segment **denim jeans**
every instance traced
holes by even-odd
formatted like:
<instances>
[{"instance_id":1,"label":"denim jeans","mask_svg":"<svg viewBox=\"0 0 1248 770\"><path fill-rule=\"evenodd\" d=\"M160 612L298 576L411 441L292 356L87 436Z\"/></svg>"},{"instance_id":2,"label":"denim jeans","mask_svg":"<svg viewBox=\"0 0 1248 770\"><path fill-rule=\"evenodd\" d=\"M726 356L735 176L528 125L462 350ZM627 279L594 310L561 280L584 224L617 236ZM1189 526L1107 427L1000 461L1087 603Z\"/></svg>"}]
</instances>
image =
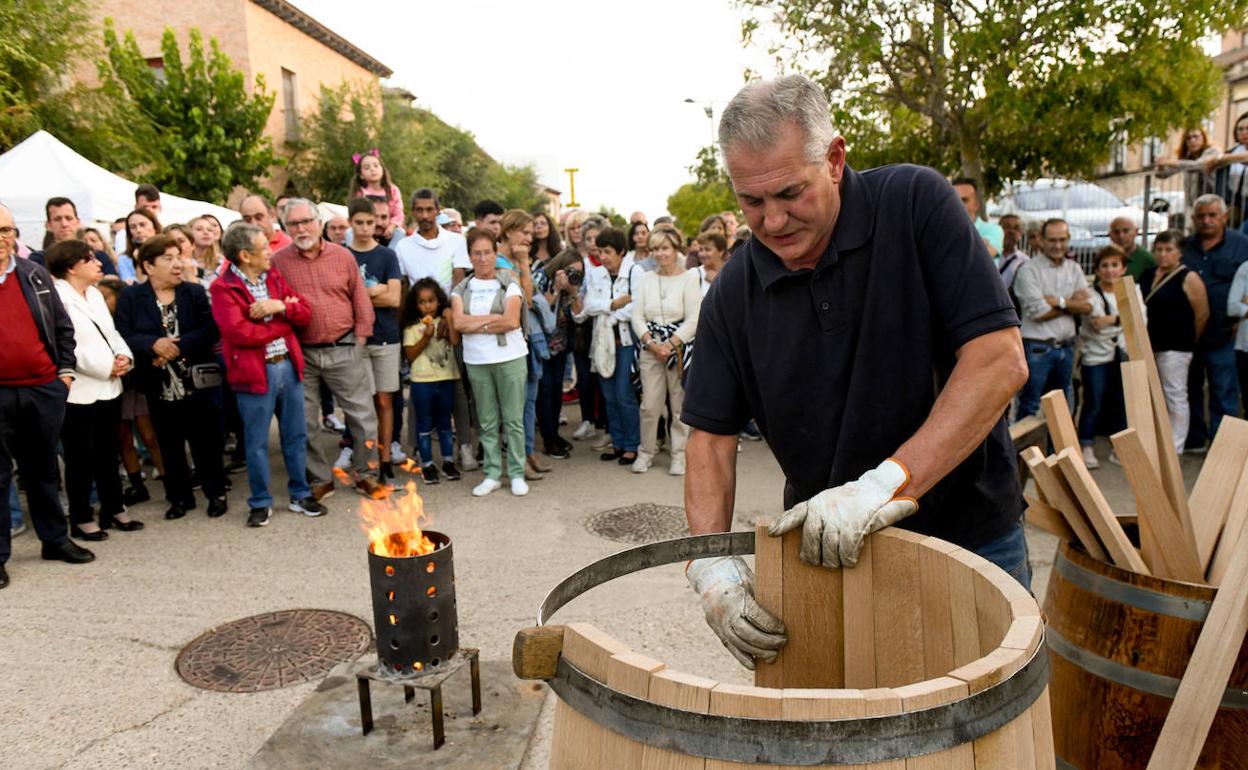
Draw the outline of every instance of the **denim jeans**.
<instances>
[{"instance_id":1,"label":"denim jeans","mask_svg":"<svg viewBox=\"0 0 1248 770\"><path fill-rule=\"evenodd\" d=\"M444 462L455 460L452 424L456 379L431 382L412 382L410 388L417 433L416 444L421 464L428 465L434 463L432 435L435 430L438 434L440 450Z\"/></svg>"},{"instance_id":2,"label":"denim jeans","mask_svg":"<svg viewBox=\"0 0 1248 770\"><path fill-rule=\"evenodd\" d=\"M525 448L526 457L533 455L535 447L536 431L537 400L544 369L543 363L531 349L528 357L526 383L524 414Z\"/></svg>"},{"instance_id":3,"label":"denim jeans","mask_svg":"<svg viewBox=\"0 0 1248 770\"><path fill-rule=\"evenodd\" d=\"M1188 447L1202 447L1215 436L1224 415L1239 416L1239 389L1237 378L1235 353L1232 339L1217 348L1199 348L1195 351L1188 376L1188 391L1191 419L1187 443ZM1207 375L1209 386L1209 423L1205 422L1205 409L1204 388Z\"/></svg>"},{"instance_id":4,"label":"denim jeans","mask_svg":"<svg viewBox=\"0 0 1248 770\"><path fill-rule=\"evenodd\" d=\"M1020 583L1025 588L1030 592L1032 576L1022 520L1007 534L975 549L975 553L1003 569Z\"/></svg>"},{"instance_id":5,"label":"denim jeans","mask_svg":"<svg viewBox=\"0 0 1248 770\"><path fill-rule=\"evenodd\" d=\"M630 373L634 358L632 346L621 346L616 348L616 367L612 377L599 379L605 401L609 427L613 448L627 452L636 452L640 440L640 420L639 407L631 381Z\"/></svg>"},{"instance_id":6,"label":"denim jeans","mask_svg":"<svg viewBox=\"0 0 1248 770\"><path fill-rule=\"evenodd\" d=\"M23 518L17 484L15 482L10 484L8 498L11 520L10 525L10 529L16 529L23 524Z\"/></svg>"},{"instance_id":7,"label":"denim jeans","mask_svg":"<svg viewBox=\"0 0 1248 770\"><path fill-rule=\"evenodd\" d=\"M296 374L293 362L287 360L265 365L269 387L266 393L256 394L237 392L236 397L244 428L244 443L250 491L248 505L252 508L268 508L274 503L269 488L270 476L268 442L270 425L273 417L277 415L281 448L288 474L288 490L292 500L301 500L312 494L307 479L307 441L303 384Z\"/></svg>"},{"instance_id":8,"label":"denim jeans","mask_svg":"<svg viewBox=\"0 0 1248 770\"><path fill-rule=\"evenodd\" d=\"M1049 343L1029 340L1023 340L1029 371L1029 377L1019 396L1017 419L1039 413L1041 395L1053 389L1060 389L1064 391L1067 403L1073 407L1074 397L1072 381L1075 344L1068 344L1062 347L1056 347Z\"/></svg>"},{"instance_id":9,"label":"denim jeans","mask_svg":"<svg viewBox=\"0 0 1248 770\"><path fill-rule=\"evenodd\" d=\"M539 387L540 394L536 412L538 427L547 451L554 449L558 439L559 418L562 408L563 387L564 373L567 367L568 355L566 350L544 362L542 377Z\"/></svg>"},{"instance_id":10,"label":"denim jeans","mask_svg":"<svg viewBox=\"0 0 1248 770\"><path fill-rule=\"evenodd\" d=\"M1081 446L1094 446L1098 424L1110 396L1109 387L1117 362L1081 366L1083 389L1083 396L1078 427L1078 435Z\"/></svg>"}]
</instances>

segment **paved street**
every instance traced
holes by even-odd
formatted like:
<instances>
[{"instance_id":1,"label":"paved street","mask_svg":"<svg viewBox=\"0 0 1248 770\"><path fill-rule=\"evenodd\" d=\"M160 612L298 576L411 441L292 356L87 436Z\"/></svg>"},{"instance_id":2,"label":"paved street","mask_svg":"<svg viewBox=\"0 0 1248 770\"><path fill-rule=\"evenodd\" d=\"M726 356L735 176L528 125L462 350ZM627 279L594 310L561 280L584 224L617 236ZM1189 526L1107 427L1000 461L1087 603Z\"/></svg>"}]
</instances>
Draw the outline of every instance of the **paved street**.
<instances>
[{"instance_id":1,"label":"paved street","mask_svg":"<svg viewBox=\"0 0 1248 770\"><path fill-rule=\"evenodd\" d=\"M9 570L14 582L0 594L4 620L0 625L0 698L6 716L0 723L6 768L241 767L316 685L308 684L256 694L225 694L196 689L179 680L173 662L181 647L212 626L268 610L322 608L348 612L371 622L365 539L356 520L357 495L342 489L328 501L331 515L315 520L281 510L266 529L246 529L245 475L235 475L229 515L209 521L201 507L180 521L166 522L160 502L147 503L135 512L149 526L139 533L117 533L93 547L99 558L85 567L42 562L32 533L16 538ZM435 525L454 539L461 645L479 647L484 659L509 659L514 631L531 623L541 598L560 578L595 559L627 546L592 535L583 524L592 513L640 502L681 505L681 479L666 475L666 454L645 477L600 461L584 441L544 480L534 482L528 498L514 498L504 490L479 500L468 494L481 473L467 473L464 480L420 489ZM622 579L592 591L563 610L555 619L592 622L630 646L676 668L727 681L749 681L707 629L677 565ZM777 514L783 478L764 444L746 442L740 460L736 527ZM1042 596L1056 541L1041 532L1029 532L1038 595ZM1095 474L1118 513L1134 510L1119 468L1107 465ZM551 712L547 707L525 767L545 767ZM1198 465L1186 458L1189 486ZM278 462L275 490L284 485Z\"/></svg>"}]
</instances>

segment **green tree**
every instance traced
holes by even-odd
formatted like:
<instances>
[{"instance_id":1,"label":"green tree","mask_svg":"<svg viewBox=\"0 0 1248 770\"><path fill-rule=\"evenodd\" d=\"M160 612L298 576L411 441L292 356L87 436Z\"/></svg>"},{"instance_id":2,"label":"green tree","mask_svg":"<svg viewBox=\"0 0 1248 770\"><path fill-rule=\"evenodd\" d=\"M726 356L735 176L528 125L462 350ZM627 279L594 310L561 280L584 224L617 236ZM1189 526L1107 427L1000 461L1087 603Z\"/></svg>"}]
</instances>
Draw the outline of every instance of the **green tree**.
<instances>
[{"instance_id":1,"label":"green tree","mask_svg":"<svg viewBox=\"0 0 1248 770\"><path fill-rule=\"evenodd\" d=\"M291 185L300 192L328 201L346 201L354 171L351 155L377 147L393 183L399 186L407 198L416 187L431 187L438 192L441 204L468 213L479 200L492 198L507 208L531 209L544 203L533 167L499 164L478 146L471 134L447 124L428 110L413 107L398 96L379 97L375 90L343 84L335 88L322 88L318 108L303 121L304 134L291 165Z\"/></svg>"},{"instance_id":2,"label":"green tree","mask_svg":"<svg viewBox=\"0 0 1248 770\"><path fill-rule=\"evenodd\" d=\"M222 203L236 185L254 187L278 160L264 131L275 97L266 92L263 76L258 75L249 95L244 78L212 38L206 51L200 30L190 29L187 60L184 64L173 30L166 29L162 38L163 69L150 68L131 32L119 39L112 20L106 18L104 29L105 56L98 64L103 94L127 107L126 128L151 150L138 177L172 193Z\"/></svg>"},{"instance_id":3,"label":"green tree","mask_svg":"<svg viewBox=\"0 0 1248 770\"><path fill-rule=\"evenodd\" d=\"M698 150L694 164L687 168L695 180L682 186L667 199L667 210L676 220L676 224L686 236L691 238L697 235L701 221L707 216L727 210L737 210L736 198L727 175L719 164L717 150L713 145Z\"/></svg>"},{"instance_id":4,"label":"green tree","mask_svg":"<svg viewBox=\"0 0 1248 770\"><path fill-rule=\"evenodd\" d=\"M999 188L1004 181L1045 175L1090 176L1107 158L1114 140L1134 142L1200 121L1214 108L1221 89L1221 73L1199 44L1206 33L1245 25L1248 9L1240 0L1055 0L1038 4L1025 0L985 0L973 3L927 0L917 4L895 0L737 0L755 12L742 27L745 41L766 38L778 62L796 62L795 68L818 80L828 94L836 123L851 144L855 163L919 162L982 180L988 192Z\"/></svg>"},{"instance_id":5,"label":"green tree","mask_svg":"<svg viewBox=\"0 0 1248 770\"><path fill-rule=\"evenodd\" d=\"M89 25L84 0L7 0L0 6L0 66L0 151L5 151L39 129L47 127L49 122L61 123L68 120L72 112L65 89L60 86L61 78L79 62L90 44Z\"/></svg>"}]
</instances>

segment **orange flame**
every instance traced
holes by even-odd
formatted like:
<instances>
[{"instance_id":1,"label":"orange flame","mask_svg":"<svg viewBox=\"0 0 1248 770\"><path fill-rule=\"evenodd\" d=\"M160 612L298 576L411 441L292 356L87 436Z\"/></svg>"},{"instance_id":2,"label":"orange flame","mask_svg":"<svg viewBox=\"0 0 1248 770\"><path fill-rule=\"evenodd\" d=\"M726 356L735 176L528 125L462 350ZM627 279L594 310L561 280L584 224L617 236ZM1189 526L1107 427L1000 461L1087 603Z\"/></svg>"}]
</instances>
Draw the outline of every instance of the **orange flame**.
<instances>
[{"instance_id":1,"label":"orange flame","mask_svg":"<svg viewBox=\"0 0 1248 770\"><path fill-rule=\"evenodd\" d=\"M336 478L344 483L349 484L354 483L350 475L344 468L334 467L332 472Z\"/></svg>"},{"instance_id":2,"label":"orange flame","mask_svg":"<svg viewBox=\"0 0 1248 770\"><path fill-rule=\"evenodd\" d=\"M419 464L409 457L404 462L400 464L400 468L410 473L417 473L420 469Z\"/></svg>"},{"instance_id":3,"label":"orange flame","mask_svg":"<svg viewBox=\"0 0 1248 770\"><path fill-rule=\"evenodd\" d=\"M360 513L361 526L369 538L370 550L375 555L392 558L403 558L432 553L437 546L422 532L422 524L426 524L422 498L417 494L415 482L409 481L405 486L406 494L380 499L366 498L361 502Z\"/></svg>"}]
</instances>

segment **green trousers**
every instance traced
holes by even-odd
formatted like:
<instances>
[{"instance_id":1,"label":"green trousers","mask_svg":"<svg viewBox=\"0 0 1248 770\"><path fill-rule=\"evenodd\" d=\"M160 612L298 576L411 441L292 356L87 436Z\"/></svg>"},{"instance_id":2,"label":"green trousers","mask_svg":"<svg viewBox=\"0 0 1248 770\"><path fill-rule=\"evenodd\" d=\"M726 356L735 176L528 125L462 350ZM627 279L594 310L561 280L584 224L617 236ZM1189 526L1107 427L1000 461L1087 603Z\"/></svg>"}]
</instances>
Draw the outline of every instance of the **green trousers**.
<instances>
[{"instance_id":1,"label":"green trousers","mask_svg":"<svg viewBox=\"0 0 1248 770\"><path fill-rule=\"evenodd\" d=\"M512 480L524 478L525 450L524 412L527 369L526 357L522 356L513 360L494 364L466 364L469 379L472 385L480 426L480 437L484 453L484 473L487 478L501 480L502 467L499 426L501 422L507 438L507 475Z\"/></svg>"}]
</instances>

